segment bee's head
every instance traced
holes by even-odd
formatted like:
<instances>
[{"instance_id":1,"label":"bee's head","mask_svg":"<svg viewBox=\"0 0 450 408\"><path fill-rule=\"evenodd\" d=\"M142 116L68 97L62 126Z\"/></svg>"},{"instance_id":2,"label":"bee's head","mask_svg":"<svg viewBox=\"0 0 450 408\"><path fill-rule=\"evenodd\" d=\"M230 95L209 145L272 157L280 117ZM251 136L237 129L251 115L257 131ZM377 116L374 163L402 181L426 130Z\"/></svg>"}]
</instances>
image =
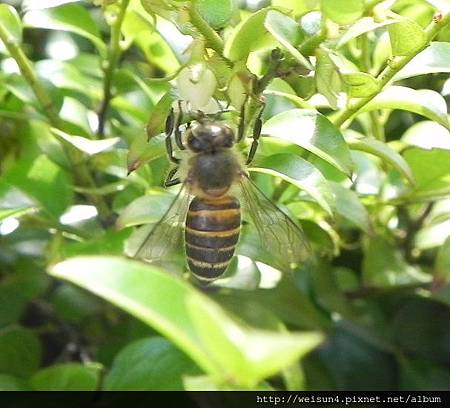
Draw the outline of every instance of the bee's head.
<instances>
[{"instance_id":1,"label":"bee's head","mask_svg":"<svg viewBox=\"0 0 450 408\"><path fill-rule=\"evenodd\" d=\"M201 121L194 127L188 130L187 138L187 142L189 149L196 153L205 153L233 147L234 142L234 133L231 128L218 122L210 121Z\"/></svg>"}]
</instances>

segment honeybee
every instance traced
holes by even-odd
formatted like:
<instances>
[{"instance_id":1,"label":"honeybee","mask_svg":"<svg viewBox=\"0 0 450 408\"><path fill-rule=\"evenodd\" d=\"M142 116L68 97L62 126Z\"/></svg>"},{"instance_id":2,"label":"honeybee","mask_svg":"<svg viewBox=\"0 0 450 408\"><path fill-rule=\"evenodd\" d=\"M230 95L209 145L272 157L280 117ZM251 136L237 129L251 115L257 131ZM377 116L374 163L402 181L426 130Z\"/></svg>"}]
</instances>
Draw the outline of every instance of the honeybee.
<instances>
[{"instance_id":1,"label":"honeybee","mask_svg":"<svg viewBox=\"0 0 450 408\"><path fill-rule=\"evenodd\" d=\"M242 221L241 206L250 215L263 245L283 267L291 268L305 260L309 253L308 243L301 228L269 199L250 178L246 170L247 165L251 163L256 153L262 126L261 111L255 121L253 128L253 141L245 162L242 154L237 151L236 146L244 137L244 124L242 116L237 133L229 126L216 119L212 119L205 115L199 114L194 124L188 123L185 133L180 130L182 112L178 113L176 121L173 108L166 122L166 147L169 159L176 165L169 173L165 182L166 187L181 184L181 188L164 215L138 246L135 257L148 262L163 262L171 258L184 238L185 257L190 271L201 284L209 284L223 275L234 255L239 239ZM180 157L175 157L172 139L173 137L179 150Z\"/></svg>"}]
</instances>

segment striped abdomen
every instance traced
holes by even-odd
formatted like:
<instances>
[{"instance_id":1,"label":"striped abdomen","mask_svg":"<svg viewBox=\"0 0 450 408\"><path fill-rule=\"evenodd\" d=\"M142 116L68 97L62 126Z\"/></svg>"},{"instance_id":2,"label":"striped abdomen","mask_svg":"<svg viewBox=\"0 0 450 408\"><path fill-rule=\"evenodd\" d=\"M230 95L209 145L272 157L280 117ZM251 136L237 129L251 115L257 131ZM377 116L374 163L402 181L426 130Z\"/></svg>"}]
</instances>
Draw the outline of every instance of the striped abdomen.
<instances>
[{"instance_id":1,"label":"striped abdomen","mask_svg":"<svg viewBox=\"0 0 450 408\"><path fill-rule=\"evenodd\" d=\"M235 198L230 196L224 196L214 200L196 197L191 201L186 221L186 228L185 237L187 261L191 272L200 280L205 282L215 280L223 274L231 260L233 256L235 248L239 238L241 217L239 201Z\"/></svg>"}]
</instances>

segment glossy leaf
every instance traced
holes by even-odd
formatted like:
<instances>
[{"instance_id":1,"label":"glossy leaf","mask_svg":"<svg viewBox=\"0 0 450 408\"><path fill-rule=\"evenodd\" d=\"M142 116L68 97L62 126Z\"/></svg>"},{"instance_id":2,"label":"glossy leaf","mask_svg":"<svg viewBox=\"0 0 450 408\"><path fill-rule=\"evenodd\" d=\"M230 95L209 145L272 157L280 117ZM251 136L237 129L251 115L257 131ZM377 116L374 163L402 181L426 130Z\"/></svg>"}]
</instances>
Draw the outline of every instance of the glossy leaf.
<instances>
[{"instance_id":1,"label":"glossy leaf","mask_svg":"<svg viewBox=\"0 0 450 408\"><path fill-rule=\"evenodd\" d=\"M432 121L422 121L417 123L416 123L406 130L406 131L402 136L401 140L410 146L415 146L424 149L430 149L437 148L450 150L450 132L444 126Z\"/></svg>"},{"instance_id":2,"label":"glossy leaf","mask_svg":"<svg viewBox=\"0 0 450 408\"><path fill-rule=\"evenodd\" d=\"M59 138L60 138L82 152L88 155L93 155L109 150L121 140L118 137L108 138L100 140L92 140L85 137L73 135L68 134L58 129L53 128L52 133Z\"/></svg>"},{"instance_id":3,"label":"glossy leaf","mask_svg":"<svg viewBox=\"0 0 450 408\"><path fill-rule=\"evenodd\" d=\"M391 165L401 173L411 184L415 184L415 178L408 164L403 157L393 150L387 145L381 142L371 138L356 139L356 138L349 137L346 139L349 146L352 150L357 150L366 152L377 156Z\"/></svg>"},{"instance_id":4,"label":"glossy leaf","mask_svg":"<svg viewBox=\"0 0 450 408\"><path fill-rule=\"evenodd\" d=\"M428 90L415 90L410 88L399 86L391 86L380 93L363 107L362 111L366 112L378 109L398 109L410 111L426 117L437 122L445 127L450 128L449 121L447 117L447 109L445 101L441 95L434 91Z\"/></svg>"},{"instance_id":5,"label":"glossy leaf","mask_svg":"<svg viewBox=\"0 0 450 408\"><path fill-rule=\"evenodd\" d=\"M217 305L188 284L154 267L121 258L107 257L80 257L63 262L51 268L50 273L54 276L68 280L83 287L115 304L147 323L168 338L195 361L202 369L211 374L218 380L235 382L244 385L255 385L262 377L274 374L288 362L292 362L318 344L320 337L316 334L288 334L260 332L240 325ZM223 359L223 347L236 351L227 359ZM255 349L255 344L265 344L259 353L259 348ZM238 333L237 339L232 333ZM165 295L171 293L170 299Z\"/></svg>"},{"instance_id":6,"label":"glossy leaf","mask_svg":"<svg viewBox=\"0 0 450 408\"><path fill-rule=\"evenodd\" d=\"M419 50L426 44L426 34L419 24L412 20L404 18L399 22L388 26L392 52L394 56L414 55Z\"/></svg>"},{"instance_id":7,"label":"glossy leaf","mask_svg":"<svg viewBox=\"0 0 450 408\"><path fill-rule=\"evenodd\" d=\"M39 3L34 0L23 0L23 8L27 11L33 9L43 9L47 8L56 7L65 4L79 1L81 0L39 0Z\"/></svg>"},{"instance_id":8,"label":"glossy leaf","mask_svg":"<svg viewBox=\"0 0 450 408\"><path fill-rule=\"evenodd\" d=\"M266 157L257 163L258 167L253 167L248 170L268 174L279 177L305 191L319 203L325 211L331 214L335 199L332 191L323 175L312 165L307 161L299 157L281 153L271 156Z\"/></svg>"},{"instance_id":9,"label":"glossy leaf","mask_svg":"<svg viewBox=\"0 0 450 408\"><path fill-rule=\"evenodd\" d=\"M371 96L378 92L379 88L378 82L372 75L362 72L346 72L341 74L342 81L346 86L347 92L350 97L354 97L358 98Z\"/></svg>"},{"instance_id":10,"label":"glossy leaf","mask_svg":"<svg viewBox=\"0 0 450 408\"><path fill-rule=\"evenodd\" d=\"M51 161L44 155L41 155L32 161L29 160L17 162L17 167L12 169L6 176L7 181L11 184L20 189L33 198L46 210L55 217L61 215L71 202L73 195L73 191L70 186L70 177L58 166Z\"/></svg>"},{"instance_id":11,"label":"glossy leaf","mask_svg":"<svg viewBox=\"0 0 450 408\"><path fill-rule=\"evenodd\" d=\"M270 9L268 8L264 8L253 14L234 28L233 32L225 43L224 55L228 58L233 61L243 60L247 58L249 53L256 50L267 47L274 44L274 39L264 27L264 22L267 14Z\"/></svg>"},{"instance_id":12,"label":"glossy leaf","mask_svg":"<svg viewBox=\"0 0 450 408\"><path fill-rule=\"evenodd\" d=\"M442 42L432 42L428 47L417 55L402 69L395 75L394 80L399 80L420 75L443 72L448 74L450 71L450 43Z\"/></svg>"},{"instance_id":13,"label":"glossy leaf","mask_svg":"<svg viewBox=\"0 0 450 408\"><path fill-rule=\"evenodd\" d=\"M96 365L84 365L77 363L64 363L66 364L53 365L38 372L31 378L31 384L34 390L41 391L95 391L99 380L100 366Z\"/></svg>"},{"instance_id":14,"label":"glossy leaf","mask_svg":"<svg viewBox=\"0 0 450 408\"><path fill-rule=\"evenodd\" d=\"M112 366L104 381L104 389L110 391L138 390L157 391L183 390L183 377L187 375L193 375L200 371L192 361L172 344L163 338L159 337L146 338L129 344L122 350L116 356Z\"/></svg>"},{"instance_id":15,"label":"glossy leaf","mask_svg":"<svg viewBox=\"0 0 450 408\"><path fill-rule=\"evenodd\" d=\"M31 10L25 14L23 21L25 25L32 27L54 30L68 31L82 36L91 41L101 52L105 52L106 48L101 39L97 26L90 15L85 8L77 4L66 4L59 7L41 10Z\"/></svg>"},{"instance_id":16,"label":"glossy leaf","mask_svg":"<svg viewBox=\"0 0 450 408\"><path fill-rule=\"evenodd\" d=\"M368 212L357 196L355 192L336 183L332 182L330 185L336 198L335 211L342 216L367 233L371 233L372 229Z\"/></svg>"},{"instance_id":17,"label":"glossy leaf","mask_svg":"<svg viewBox=\"0 0 450 408\"><path fill-rule=\"evenodd\" d=\"M349 150L341 133L326 117L315 111L309 110L292 109L274 116L265 123L263 127L263 133L296 144L305 149L318 156L346 174L350 174L352 169L352 164Z\"/></svg>"},{"instance_id":18,"label":"glossy leaf","mask_svg":"<svg viewBox=\"0 0 450 408\"><path fill-rule=\"evenodd\" d=\"M358 19L362 15L364 8L364 2L361 0L321 0L321 7L324 14L329 18L335 22L339 24L348 24Z\"/></svg>"},{"instance_id":19,"label":"glossy leaf","mask_svg":"<svg viewBox=\"0 0 450 408\"><path fill-rule=\"evenodd\" d=\"M149 194L138 198L129 204L121 213L116 223L118 228L124 228L129 226L138 225L157 222L163 215L175 197L176 196L167 192L154 191Z\"/></svg>"},{"instance_id":20,"label":"glossy leaf","mask_svg":"<svg viewBox=\"0 0 450 408\"><path fill-rule=\"evenodd\" d=\"M317 89L322 95L326 97L332 109L337 109L337 98L339 93L342 89L342 82L336 67L326 51L320 48L316 50L316 68L315 77Z\"/></svg>"},{"instance_id":21,"label":"glossy leaf","mask_svg":"<svg viewBox=\"0 0 450 408\"><path fill-rule=\"evenodd\" d=\"M363 34L374 31L379 28L395 23L399 21L398 19L391 19L379 22L372 17L363 17L350 26L344 33L340 38L337 44L338 48L344 45L353 39L358 37Z\"/></svg>"},{"instance_id":22,"label":"glossy leaf","mask_svg":"<svg viewBox=\"0 0 450 408\"><path fill-rule=\"evenodd\" d=\"M269 10L264 21L264 26L280 44L284 46L293 57L302 65L311 70L313 69L311 63L300 53L296 47L296 45L300 44L303 39L303 34L298 23L291 18L275 10Z\"/></svg>"}]
</instances>

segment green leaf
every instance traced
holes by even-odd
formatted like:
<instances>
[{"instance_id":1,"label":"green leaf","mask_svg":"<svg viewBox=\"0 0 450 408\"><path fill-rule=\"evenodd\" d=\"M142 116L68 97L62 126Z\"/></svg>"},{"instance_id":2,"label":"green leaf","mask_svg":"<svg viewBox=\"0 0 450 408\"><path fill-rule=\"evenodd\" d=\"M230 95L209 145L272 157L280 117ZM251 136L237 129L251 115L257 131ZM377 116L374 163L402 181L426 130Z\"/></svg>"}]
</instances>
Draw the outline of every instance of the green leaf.
<instances>
[{"instance_id":1,"label":"green leaf","mask_svg":"<svg viewBox=\"0 0 450 408\"><path fill-rule=\"evenodd\" d=\"M19 161L16 164L5 176L7 182L18 188L33 198L38 202L52 215L56 217L62 214L72 201L73 193L71 186L71 181L67 173L63 172L60 167L55 164L44 155L40 155L32 161L28 159Z\"/></svg>"},{"instance_id":2,"label":"green leaf","mask_svg":"<svg viewBox=\"0 0 450 408\"><path fill-rule=\"evenodd\" d=\"M31 384L34 390L41 391L92 391L96 390L99 379L100 367L97 365L84 365L77 363L66 363L64 364L57 364L41 370L34 375L31 379Z\"/></svg>"},{"instance_id":3,"label":"green leaf","mask_svg":"<svg viewBox=\"0 0 450 408\"><path fill-rule=\"evenodd\" d=\"M417 182L415 190L415 195L419 195L422 193L448 188L450 176L450 150L439 149L425 150L417 148L410 148L405 151L404 156L405 159L414 173Z\"/></svg>"},{"instance_id":4,"label":"green leaf","mask_svg":"<svg viewBox=\"0 0 450 408\"><path fill-rule=\"evenodd\" d=\"M33 374L38 368L40 364L42 352L40 343L38 338L31 330L16 326L4 328L0 331L0 372L22 378L26 378Z\"/></svg>"},{"instance_id":5,"label":"green leaf","mask_svg":"<svg viewBox=\"0 0 450 408\"><path fill-rule=\"evenodd\" d=\"M326 97L332 109L337 109L337 97L342 88L341 78L335 65L329 56L328 52L320 48L316 48L316 69L315 76L317 91L321 94Z\"/></svg>"},{"instance_id":6,"label":"green leaf","mask_svg":"<svg viewBox=\"0 0 450 408\"><path fill-rule=\"evenodd\" d=\"M437 148L450 150L450 132L444 126L432 121L422 121L412 125L412 126L408 128L402 136L401 140L410 146L420 147L420 148L429 150L432 149Z\"/></svg>"},{"instance_id":7,"label":"green leaf","mask_svg":"<svg viewBox=\"0 0 450 408\"><path fill-rule=\"evenodd\" d=\"M264 124L262 132L266 134L298 145L323 159L348 175L352 172L352 163L349 150L341 133L327 118L316 111L310 110L293 109L281 113L272 117Z\"/></svg>"},{"instance_id":8,"label":"green leaf","mask_svg":"<svg viewBox=\"0 0 450 408\"><path fill-rule=\"evenodd\" d=\"M233 382L245 386L255 385L263 376L274 374L286 365L292 363L300 356L318 344L320 336L316 334L276 333L258 331L239 324L216 304L190 285L156 268L139 262L113 257L79 257L57 264L50 269L51 275L68 280L106 299L147 323L170 340L195 361L200 367L219 381ZM227 349L238 350L227 359L223 359L223 352L219 344ZM264 344L263 348L256 348L262 352L255 353L255 344Z\"/></svg>"},{"instance_id":9,"label":"green leaf","mask_svg":"<svg viewBox=\"0 0 450 408\"><path fill-rule=\"evenodd\" d=\"M228 23L232 16L234 12L234 4L232 0L197 0L195 5L200 14L211 27L215 29L219 29L225 27Z\"/></svg>"},{"instance_id":10,"label":"green leaf","mask_svg":"<svg viewBox=\"0 0 450 408\"><path fill-rule=\"evenodd\" d=\"M301 43L304 38L300 25L294 20L286 15L275 10L269 10L264 21L264 26L280 44L284 46L288 51L297 61L308 69L313 70L313 68L309 61L299 52L296 46Z\"/></svg>"},{"instance_id":11,"label":"green leaf","mask_svg":"<svg viewBox=\"0 0 450 408\"><path fill-rule=\"evenodd\" d=\"M31 10L26 13L23 18L24 24L30 27L40 28L54 30L68 31L85 37L93 43L101 53L106 53L106 47L101 38L97 25L94 21L85 7L75 4L66 4L59 7L41 10Z\"/></svg>"},{"instance_id":12,"label":"green leaf","mask_svg":"<svg viewBox=\"0 0 450 408\"><path fill-rule=\"evenodd\" d=\"M364 4L363 0L321 0L321 5L322 11L325 15L336 23L345 25L351 23L359 18L362 14L364 10Z\"/></svg>"},{"instance_id":13,"label":"green leaf","mask_svg":"<svg viewBox=\"0 0 450 408\"><path fill-rule=\"evenodd\" d=\"M252 15L235 27L232 33L225 43L224 56L232 61L245 60L250 52L269 47L275 44L273 36L268 32L264 26L264 22L267 14L270 8L264 8L252 14Z\"/></svg>"},{"instance_id":14,"label":"green leaf","mask_svg":"<svg viewBox=\"0 0 450 408\"><path fill-rule=\"evenodd\" d=\"M360 72L341 72L341 77L346 87L347 92L350 97L354 97L358 98L371 96L378 92L379 88L378 81L371 75L366 73Z\"/></svg>"},{"instance_id":15,"label":"green leaf","mask_svg":"<svg viewBox=\"0 0 450 408\"><path fill-rule=\"evenodd\" d=\"M148 194L133 201L122 211L116 222L117 228L123 228L131 226L157 222L164 214L175 197L174 195L166 191L163 192L159 191L153 191Z\"/></svg>"},{"instance_id":16,"label":"green leaf","mask_svg":"<svg viewBox=\"0 0 450 408\"><path fill-rule=\"evenodd\" d=\"M374 139L368 138L363 138L359 139L350 137L346 139L350 149L362 151L375 155L385 162L390 164L404 176L411 184L415 185L415 180L414 175L408 164L403 157L393 150L386 144Z\"/></svg>"},{"instance_id":17,"label":"green leaf","mask_svg":"<svg viewBox=\"0 0 450 408\"><path fill-rule=\"evenodd\" d=\"M450 43L444 42L432 42L428 47L417 55L402 69L395 75L394 80L395 81L419 75L434 73L450 73Z\"/></svg>"},{"instance_id":18,"label":"green leaf","mask_svg":"<svg viewBox=\"0 0 450 408\"><path fill-rule=\"evenodd\" d=\"M372 231L369 215L366 209L359 199L355 192L334 182L330 182L330 186L332 189L335 196L335 212L347 219L366 233L371 233Z\"/></svg>"},{"instance_id":19,"label":"green leaf","mask_svg":"<svg viewBox=\"0 0 450 408\"><path fill-rule=\"evenodd\" d=\"M372 32L381 27L395 23L399 21L398 19L391 19L380 22L375 21L373 17L363 17L357 21L347 29L344 33L340 38L338 42L336 47L338 48L344 45L353 39L365 33Z\"/></svg>"},{"instance_id":20,"label":"green leaf","mask_svg":"<svg viewBox=\"0 0 450 408\"><path fill-rule=\"evenodd\" d=\"M22 30L21 21L19 16L15 8L10 5L4 4L0 4L0 25L3 31L5 31L9 40L19 45L22 41ZM2 41L0 39L0 53L5 52L6 48Z\"/></svg>"},{"instance_id":21,"label":"green leaf","mask_svg":"<svg viewBox=\"0 0 450 408\"><path fill-rule=\"evenodd\" d=\"M35 207L20 207L18 208L6 208L4 209L0 208L0 221L4 220L11 217L19 217L21 216L35 211Z\"/></svg>"},{"instance_id":22,"label":"green leaf","mask_svg":"<svg viewBox=\"0 0 450 408\"><path fill-rule=\"evenodd\" d=\"M195 365L189 358L165 339L160 337L153 337L151 338L139 340L129 344L122 350L117 355L114 360L110 371L105 378L104 389L108 391L140 390L145 391L178 391L183 389L183 377L186 375L193 375L199 372L198 368Z\"/></svg>"},{"instance_id":23,"label":"green leaf","mask_svg":"<svg viewBox=\"0 0 450 408\"><path fill-rule=\"evenodd\" d=\"M0 374L0 391L27 391L28 387L25 381L21 379L5 374Z\"/></svg>"},{"instance_id":24,"label":"green leaf","mask_svg":"<svg viewBox=\"0 0 450 408\"><path fill-rule=\"evenodd\" d=\"M307 192L312 197L331 215L334 205L334 195L327 181L317 169L307 161L297 156L281 153L264 158L257 163L258 167L253 167L248 170L268 174L273 176L280 177L290 183Z\"/></svg>"},{"instance_id":25,"label":"green leaf","mask_svg":"<svg viewBox=\"0 0 450 408\"><path fill-rule=\"evenodd\" d=\"M109 150L114 146L120 141L120 137L107 138L100 140L92 140L85 137L73 135L68 134L56 128L52 128L51 131L54 135L73 146L80 151L90 156Z\"/></svg>"},{"instance_id":26,"label":"green leaf","mask_svg":"<svg viewBox=\"0 0 450 408\"><path fill-rule=\"evenodd\" d=\"M447 115L447 107L444 98L438 93L434 91L426 89L422 90L415 90L407 87L397 86L390 86L365 105L360 112L366 112L379 109L398 109L405 110L419 114L439 123L450 130L450 124Z\"/></svg>"},{"instance_id":27,"label":"green leaf","mask_svg":"<svg viewBox=\"0 0 450 408\"><path fill-rule=\"evenodd\" d=\"M427 41L426 35L422 27L414 21L406 18L404 18L399 22L388 26L388 29L393 56L399 56L414 55L417 51L421 50Z\"/></svg>"}]
</instances>

